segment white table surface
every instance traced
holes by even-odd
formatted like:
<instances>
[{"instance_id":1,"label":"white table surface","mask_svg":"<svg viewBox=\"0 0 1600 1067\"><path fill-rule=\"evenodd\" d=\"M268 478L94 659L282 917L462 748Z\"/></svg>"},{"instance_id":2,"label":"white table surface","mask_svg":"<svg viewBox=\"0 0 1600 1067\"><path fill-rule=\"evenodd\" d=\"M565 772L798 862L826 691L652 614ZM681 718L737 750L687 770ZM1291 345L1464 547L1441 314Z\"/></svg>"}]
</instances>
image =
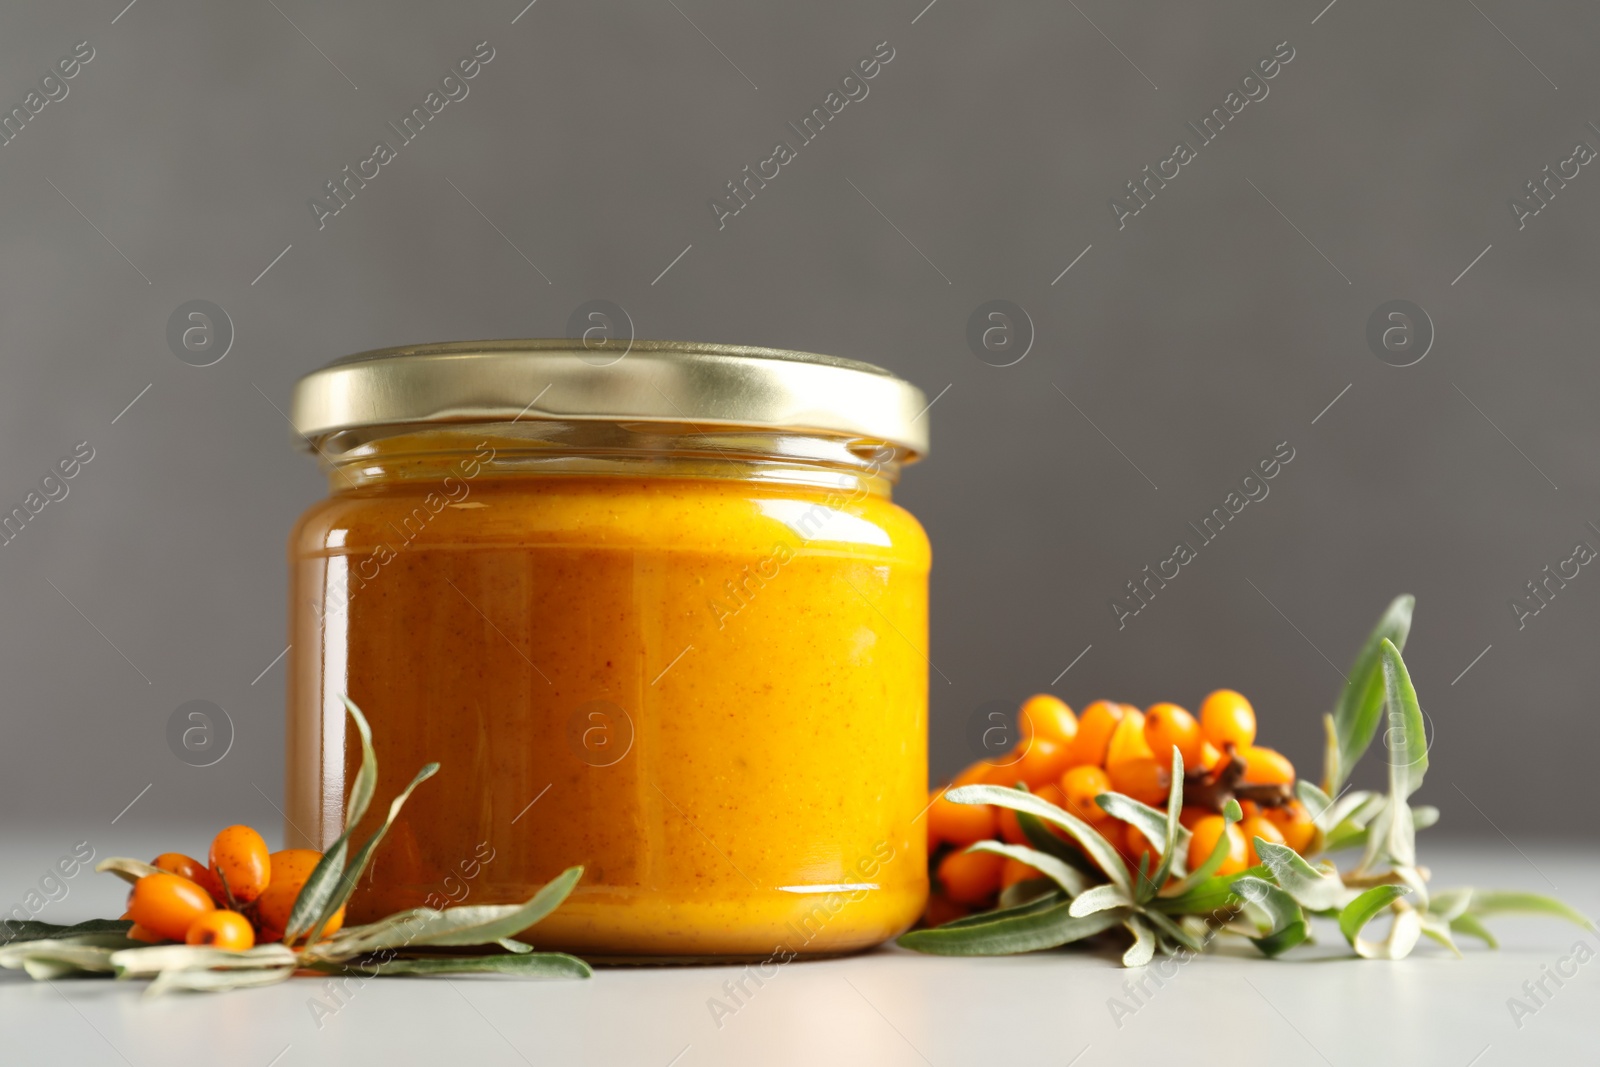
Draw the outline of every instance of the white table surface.
<instances>
[{"instance_id":1,"label":"white table surface","mask_svg":"<svg viewBox=\"0 0 1600 1067\"><path fill-rule=\"evenodd\" d=\"M470 978L373 980L355 987L340 1010L318 1021L309 1005L324 990L318 978L226 994L142 998L143 984L81 979L38 984L15 972L0 974L0 1064L232 1065L286 1067L315 1064L616 1064L687 1067L715 1064L1036 1065L1284 1063L1346 1065L1600 1064L1600 935L1554 921L1510 918L1493 923L1503 945L1498 953L1468 941L1461 960L1428 943L1399 964L1353 959L1332 925L1318 925L1319 945L1267 962L1247 946L1198 959L1136 1001L1124 986L1142 974L1119 967L1112 953L1060 952L996 959L934 959L891 948L848 959L788 964L718 1025L709 1006L741 972L735 966L602 969L589 982ZM1438 886L1461 884L1555 892L1590 916L1600 916L1600 852L1496 841L1463 847L1424 838L1421 850ZM17 899L70 843L71 834L16 834L0 843L0 890ZM120 913L123 883L91 872L73 879L68 897L47 906L38 918L61 923ZM1582 940L1598 955L1586 963L1518 1024L1507 1005ZM116 852L141 855L163 843L123 839ZM1108 1004L1113 997L1136 1010L1116 1021Z\"/></svg>"}]
</instances>

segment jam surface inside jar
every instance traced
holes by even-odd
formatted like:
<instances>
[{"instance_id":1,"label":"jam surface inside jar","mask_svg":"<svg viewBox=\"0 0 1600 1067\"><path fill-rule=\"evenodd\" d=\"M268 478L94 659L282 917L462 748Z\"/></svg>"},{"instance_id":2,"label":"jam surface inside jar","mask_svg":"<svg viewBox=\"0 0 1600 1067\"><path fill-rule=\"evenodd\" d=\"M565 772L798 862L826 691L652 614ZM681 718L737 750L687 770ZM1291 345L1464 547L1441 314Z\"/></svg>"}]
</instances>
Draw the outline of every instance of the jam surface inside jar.
<instances>
[{"instance_id":1,"label":"jam surface inside jar","mask_svg":"<svg viewBox=\"0 0 1600 1067\"><path fill-rule=\"evenodd\" d=\"M888 498L893 472L819 435L682 432L665 444L654 426L649 446L574 448L559 428L486 425L372 434L334 456L329 446L331 496L305 513L290 539L291 611L286 823L291 846L323 848L337 836L360 749L339 698L346 693L369 718L382 776L356 841L377 827L392 797L425 761L442 766L409 800L349 903L351 924L409 907L521 902L571 864L586 868L572 896L528 934L538 946L603 959L761 959L848 952L888 940L912 925L926 902L927 539L916 520Z\"/></svg>"}]
</instances>

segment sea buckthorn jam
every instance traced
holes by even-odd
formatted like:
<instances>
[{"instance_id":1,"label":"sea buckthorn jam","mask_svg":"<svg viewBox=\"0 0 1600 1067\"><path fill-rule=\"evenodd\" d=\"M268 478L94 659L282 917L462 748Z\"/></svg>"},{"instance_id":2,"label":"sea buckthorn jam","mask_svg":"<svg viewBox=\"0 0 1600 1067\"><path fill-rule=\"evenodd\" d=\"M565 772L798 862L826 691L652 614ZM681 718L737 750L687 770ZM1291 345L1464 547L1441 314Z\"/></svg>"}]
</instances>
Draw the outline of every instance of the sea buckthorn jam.
<instances>
[{"instance_id":1,"label":"sea buckthorn jam","mask_svg":"<svg viewBox=\"0 0 1600 1067\"><path fill-rule=\"evenodd\" d=\"M925 397L909 384L865 363L769 350L637 341L619 356L569 341L506 341L396 349L346 358L301 380L292 420L328 470L331 495L305 513L291 536L286 834L292 847L325 849L338 834L361 749L340 699L346 695L367 714L382 768L442 764L403 810L348 906L354 924L407 907L521 902L571 864L586 870L568 902L538 924L538 945L605 959L783 958L848 952L888 940L913 924L926 902L927 539L917 521L889 499L901 466L926 453ZM355 840L376 829L405 781L386 775Z\"/></svg>"}]
</instances>

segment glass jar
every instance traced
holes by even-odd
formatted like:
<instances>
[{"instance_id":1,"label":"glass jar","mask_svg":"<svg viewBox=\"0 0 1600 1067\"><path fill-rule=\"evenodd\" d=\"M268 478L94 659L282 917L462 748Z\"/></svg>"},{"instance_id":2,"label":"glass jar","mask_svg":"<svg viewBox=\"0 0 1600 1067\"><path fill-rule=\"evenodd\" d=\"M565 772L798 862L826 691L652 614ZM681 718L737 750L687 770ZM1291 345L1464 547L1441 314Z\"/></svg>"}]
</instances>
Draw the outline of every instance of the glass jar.
<instances>
[{"instance_id":1,"label":"glass jar","mask_svg":"<svg viewBox=\"0 0 1600 1067\"><path fill-rule=\"evenodd\" d=\"M777 959L854 951L897 936L921 914L927 891L925 850L928 542L918 522L889 498L901 466L926 452L924 396L912 386L869 364L768 350L636 341L621 359L565 340L438 345L360 354L311 374L297 386L292 420L329 472L330 497L305 513L291 536L286 835L294 846L324 848L339 832L359 750L339 698L347 694L369 718L382 775L367 825L423 762L443 765L406 806L349 904L352 924L410 906L520 902L570 864L586 870L571 898L532 933L538 945L600 959Z\"/></svg>"}]
</instances>

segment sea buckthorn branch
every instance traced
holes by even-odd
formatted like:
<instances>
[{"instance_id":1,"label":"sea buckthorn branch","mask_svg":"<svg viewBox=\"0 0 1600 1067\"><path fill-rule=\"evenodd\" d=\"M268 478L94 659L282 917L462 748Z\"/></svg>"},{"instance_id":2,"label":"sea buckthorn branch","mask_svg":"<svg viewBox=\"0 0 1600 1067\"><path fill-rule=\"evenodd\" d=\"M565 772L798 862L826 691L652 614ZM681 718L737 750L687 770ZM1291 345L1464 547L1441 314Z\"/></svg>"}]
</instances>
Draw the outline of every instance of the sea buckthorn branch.
<instances>
[{"instance_id":1,"label":"sea buckthorn branch","mask_svg":"<svg viewBox=\"0 0 1600 1067\"><path fill-rule=\"evenodd\" d=\"M427 763L391 803L385 818L345 864L350 836L376 790L377 762L367 721L354 703L344 700L361 740L363 758L347 804L346 829L326 853L295 849L269 854L264 839L248 826L227 827L212 842L208 866L180 853L165 853L153 863L113 856L96 866L133 884L123 920L96 920L70 927L36 922L0 922L0 967L22 969L36 979L100 975L152 979L149 995L173 990L216 991L277 983L305 971L360 976L477 973L586 978L592 973L586 962L563 953L538 952L514 936L541 921L565 900L582 876L583 867L570 867L522 904L414 908L363 926L343 928L345 905L374 853L415 788L438 771L438 763ZM451 955L437 950L455 947L489 948L499 953Z\"/></svg>"},{"instance_id":2,"label":"sea buckthorn branch","mask_svg":"<svg viewBox=\"0 0 1600 1067\"><path fill-rule=\"evenodd\" d=\"M1542 914L1595 929L1589 919L1554 898L1520 892L1430 891L1428 869L1417 862L1415 832L1438 822L1437 808L1410 805L1430 763L1424 718L1400 649L1409 633L1415 600L1405 595L1392 602L1357 655L1335 711L1325 717L1328 740L1323 788L1297 778L1288 759L1255 745L1255 714L1243 696L1224 689L1207 698L1198 721L1178 705L1157 704L1144 713L1106 700L1088 706L1080 721L1054 696L1033 697L1023 707L1024 742L1004 765L975 764L929 806L936 896L976 910L901 936L901 946L945 955L991 955L1047 949L1085 941L1120 925L1132 939L1121 957L1125 966L1143 966L1157 954L1202 952L1220 932L1248 937L1264 955L1277 956L1310 938L1312 919L1334 920L1356 955L1367 958L1404 959L1425 936L1459 955L1454 936L1462 933L1496 946L1482 919L1500 913ZM1341 788L1383 726L1389 786L1383 794ZM1322 854L1360 848L1360 860L1344 874ZM1387 911L1393 920L1382 942L1362 937L1366 925ZM1158 786L1165 794L1165 812L1152 806ZM1170 750L1170 768L1152 757Z\"/></svg>"}]
</instances>

